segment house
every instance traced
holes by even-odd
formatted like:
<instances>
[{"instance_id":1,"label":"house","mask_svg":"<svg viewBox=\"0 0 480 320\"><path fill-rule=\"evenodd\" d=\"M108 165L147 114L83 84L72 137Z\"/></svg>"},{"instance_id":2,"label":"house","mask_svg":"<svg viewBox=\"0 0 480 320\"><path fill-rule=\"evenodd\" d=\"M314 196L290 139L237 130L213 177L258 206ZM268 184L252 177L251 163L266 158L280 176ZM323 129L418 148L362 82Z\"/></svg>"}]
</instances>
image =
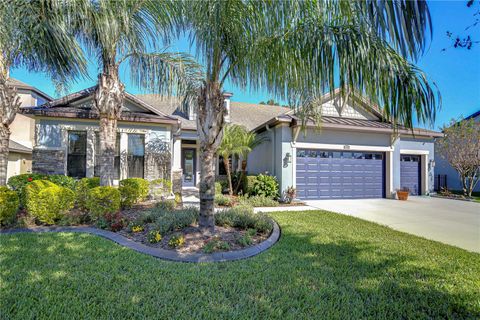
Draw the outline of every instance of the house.
<instances>
[{"instance_id":1,"label":"house","mask_svg":"<svg viewBox=\"0 0 480 320\"><path fill-rule=\"evenodd\" d=\"M7 179L12 176L24 173L32 172L32 152L35 129L35 120L20 113L18 113L10 126L11 136L10 134L8 163L7 170ZM9 79L9 84L15 87L21 103L21 108L40 106L53 98L36 88L31 86L16 79Z\"/></svg>"},{"instance_id":2,"label":"house","mask_svg":"<svg viewBox=\"0 0 480 320\"><path fill-rule=\"evenodd\" d=\"M450 165L446 159L445 160L437 150L435 156L436 157L435 176L435 186L436 190L440 190L442 188L446 188L449 190L462 190L462 184L458 172ZM475 122L480 123L480 110L463 119L465 120L474 119ZM480 192L480 184L477 184L474 190L476 192Z\"/></svg>"},{"instance_id":3,"label":"house","mask_svg":"<svg viewBox=\"0 0 480 320\"><path fill-rule=\"evenodd\" d=\"M294 185L300 199L370 198L394 197L396 188L409 188L412 194L429 194L433 189L434 139L442 134L438 132L421 129L393 128L392 124L384 120L381 111L366 99L357 94L351 94L346 101L341 100L336 90L332 95L327 94L319 102L323 122L319 125L309 120L303 127L299 118L292 109L276 106L234 102L231 93L225 93L226 122L241 124L264 138L264 142L250 153L248 164L249 174L270 173L278 178L282 191ZM199 182L199 143L196 128L196 114L193 108L183 111L177 98L166 98L155 95L132 95L127 93L125 107L118 125L117 146L117 180L129 177L142 177L149 179L171 176L175 186L196 186ZM36 123L36 135L33 153L33 171L48 173L65 174L77 177L94 176L98 174L96 158L97 146L98 117L92 109L94 91L93 87L33 108L25 109L23 113L34 118ZM217 161L216 169L219 176L223 173L222 161Z\"/></svg>"}]
</instances>

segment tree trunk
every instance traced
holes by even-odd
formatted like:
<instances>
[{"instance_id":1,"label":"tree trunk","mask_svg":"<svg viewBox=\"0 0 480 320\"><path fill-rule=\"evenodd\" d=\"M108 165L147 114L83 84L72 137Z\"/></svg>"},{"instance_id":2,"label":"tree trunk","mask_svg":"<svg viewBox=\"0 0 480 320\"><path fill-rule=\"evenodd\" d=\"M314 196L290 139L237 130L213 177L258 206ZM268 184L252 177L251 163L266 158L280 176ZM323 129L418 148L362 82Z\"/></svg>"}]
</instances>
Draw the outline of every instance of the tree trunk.
<instances>
[{"instance_id":1,"label":"tree trunk","mask_svg":"<svg viewBox=\"0 0 480 320\"><path fill-rule=\"evenodd\" d=\"M229 195L232 196L233 194L232 178L231 175L230 164L228 156L226 157L224 157L223 160L227 176L227 179L229 187Z\"/></svg>"},{"instance_id":2,"label":"tree trunk","mask_svg":"<svg viewBox=\"0 0 480 320\"><path fill-rule=\"evenodd\" d=\"M8 160L9 148L8 148L10 132L7 126L6 126L2 124L0 127L0 186L2 186L6 185L7 172Z\"/></svg>"},{"instance_id":3,"label":"tree trunk","mask_svg":"<svg viewBox=\"0 0 480 320\"><path fill-rule=\"evenodd\" d=\"M105 186L112 186L114 177L114 167L115 149L117 130L117 122L121 114L123 106L125 92L124 91L124 86L120 81L118 73L118 66L114 65L105 65L103 73L98 76L98 86L95 95L95 106L99 114L100 121L99 126L100 149L99 151L100 185Z\"/></svg>"},{"instance_id":4,"label":"tree trunk","mask_svg":"<svg viewBox=\"0 0 480 320\"><path fill-rule=\"evenodd\" d=\"M241 173L238 181L237 184L235 191L236 194L238 194L240 187L242 184L243 180L246 175L247 171L246 172L247 164L247 160L243 159L241 165ZM244 192L247 190L243 190Z\"/></svg>"},{"instance_id":5,"label":"tree trunk","mask_svg":"<svg viewBox=\"0 0 480 320\"><path fill-rule=\"evenodd\" d=\"M201 169L200 174L199 194L200 198L200 213L199 226L206 234L214 232L214 206L215 184L215 177L214 162L216 152L223 138L224 116L225 111L224 104L224 99L218 82L206 82L201 89L198 100L197 127L200 140L200 165Z\"/></svg>"},{"instance_id":6,"label":"tree trunk","mask_svg":"<svg viewBox=\"0 0 480 320\"><path fill-rule=\"evenodd\" d=\"M21 104L20 99L15 88L11 86L7 83L9 79L9 66L0 53L0 186L6 185L9 149L8 147L10 135L9 125L13 122Z\"/></svg>"}]
</instances>

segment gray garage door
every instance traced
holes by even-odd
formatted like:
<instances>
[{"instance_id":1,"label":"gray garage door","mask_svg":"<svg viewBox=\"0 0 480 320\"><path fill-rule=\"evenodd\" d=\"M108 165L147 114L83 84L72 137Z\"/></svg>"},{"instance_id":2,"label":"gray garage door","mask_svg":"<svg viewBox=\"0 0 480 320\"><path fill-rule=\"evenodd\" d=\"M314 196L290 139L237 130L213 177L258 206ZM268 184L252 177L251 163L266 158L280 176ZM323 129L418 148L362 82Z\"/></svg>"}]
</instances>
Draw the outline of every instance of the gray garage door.
<instances>
[{"instance_id":1,"label":"gray garage door","mask_svg":"<svg viewBox=\"0 0 480 320\"><path fill-rule=\"evenodd\" d=\"M384 163L384 154L372 152L354 152L299 149L297 152L296 177L297 195L300 199L333 199L376 198L380 198L384 197L385 184Z\"/></svg>"},{"instance_id":2,"label":"gray garage door","mask_svg":"<svg viewBox=\"0 0 480 320\"><path fill-rule=\"evenodd\" d=\"M419 155L401 155L401 159L400 165L401 163L400 172L400 180L401 188L408 188L411 195L419 195L420 193L421 182L420 175L421 177L420 169L421 159Z\"/></svg>"}]
</instances>

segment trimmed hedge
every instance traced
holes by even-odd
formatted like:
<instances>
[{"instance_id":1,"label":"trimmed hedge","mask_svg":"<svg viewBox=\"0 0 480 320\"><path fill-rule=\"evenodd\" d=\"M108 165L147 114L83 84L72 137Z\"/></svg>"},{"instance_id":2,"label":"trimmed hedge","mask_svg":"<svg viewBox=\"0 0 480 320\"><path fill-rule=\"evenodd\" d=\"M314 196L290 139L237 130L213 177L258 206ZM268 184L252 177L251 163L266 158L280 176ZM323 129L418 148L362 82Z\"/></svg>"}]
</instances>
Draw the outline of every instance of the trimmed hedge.
<instances>
[{"instance_id":1,"label":"trimmed hedge","mask_svg":"<svg viewBox=\"0 0 480 320\"><path fill-rule=\"evenodd\" d=\"M86 207L90 214L92 220L96 221L100 218L103 218L107 214L112 214L120 210L121 198L120 193L118 189L114 187L104 186L100 186L91 189L88 191L87 196Z\"/></svg>"},{"instance_id":2,"label":"trimmed hedge","mask_svg":"<svg viewBox=\"0 0 480 320\"><path fill-rule=\"evenodd\" d=\"M121 196L121 203L123 207L131 207L135 203L143 201L147 198L149 190L150 185L148 181L144 179L140 178L129 178L120 181L119 189Z\"/></svg>"},{"instance_id":3,"label":"trimmed hedge","mask_svg":"<svg viewBox=\"0 0 480 320\"><path fill-rule=\"evenodd\" d=\"M75 193L68 188L59 186L47 180L34 180L25 187L25 201L27 212L41 222L47 224L53 224L64 216L69 209L73 208L75 197Z\"/></svg>"},{"instance_id":4,"label":"trimmed hedge","mask_svg":"<svg viewBox=\"0 0 480 320\"><path fill-rule=\"evenodd\" d=\"M0 225L5 225L13 223L15 219L19 206L19 198L16 192L11 190L4 186L0 186Z\"/></svg>"},{"instance_id":5,"label":"trimmed hedge","mask_svg":"<svg viewBox=\"0 0 480 320\"><path fill-rule=\"evenodd\" d=\"M7 185L18 194L19 199L21 208L25 206L25 187L34 181L39 180L47 180L54 183L59 186L68 188L74 191L76 186L76 181L74 178L63 175L48 175L32 173L22 174L14 176L9 178Z\"/></svg>"},{"instance_id":6,"label":"trimmed hedge","mask_svg":"<svg viewBox=\"0 0 480 320\"><path fill-rule=\"evenodd\" d=\"M98 177L95 177L91 178L83 178L79 181L78 182L76 188L76 198L78 207L83 210L87 210L87 199L89 190L100 186L100 178Z\"/></svg>"}]
</instances>

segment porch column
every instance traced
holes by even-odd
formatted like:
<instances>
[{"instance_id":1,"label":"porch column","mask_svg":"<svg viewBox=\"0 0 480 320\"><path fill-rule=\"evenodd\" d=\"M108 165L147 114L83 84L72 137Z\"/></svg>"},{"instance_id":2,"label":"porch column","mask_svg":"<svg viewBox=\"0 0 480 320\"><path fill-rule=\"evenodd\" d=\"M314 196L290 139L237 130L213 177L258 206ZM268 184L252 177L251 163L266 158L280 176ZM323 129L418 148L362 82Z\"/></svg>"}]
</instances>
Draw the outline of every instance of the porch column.
<instances>
[{"instance_id":1,"label":"porch column","mask_svg":"<svg viewBox=\"0 0 480 320\"><path fill-rule=\"evenodd\" d=\"M128 177L128 165L127 161L128 147L128 135L129 134L121 132L123 133L120 133L120 180L125 179Z\"/></svg>"},{"instance_id":2,"label":"porch column","mask_svg":"<svg viewBox=\"0 0 480 320\"><path fill-rule=\"evenodd\" d=\"M174 141L173 146L173 169L181 169L181 144L182 140L180 138L176 138Z\"/></svg>"},{"instance_id":3,"label":"porch column","mask_svg":"<svg viewBox=\"0 0 480 320\"><path fill-rule=\"evenodd\" d=\"M96 150L96 142L95 131L93 130L87 130L87 139L86 170L86 177L90 177L88 178L94 177L95 156Z\"/></svg>"}]
</instances>

